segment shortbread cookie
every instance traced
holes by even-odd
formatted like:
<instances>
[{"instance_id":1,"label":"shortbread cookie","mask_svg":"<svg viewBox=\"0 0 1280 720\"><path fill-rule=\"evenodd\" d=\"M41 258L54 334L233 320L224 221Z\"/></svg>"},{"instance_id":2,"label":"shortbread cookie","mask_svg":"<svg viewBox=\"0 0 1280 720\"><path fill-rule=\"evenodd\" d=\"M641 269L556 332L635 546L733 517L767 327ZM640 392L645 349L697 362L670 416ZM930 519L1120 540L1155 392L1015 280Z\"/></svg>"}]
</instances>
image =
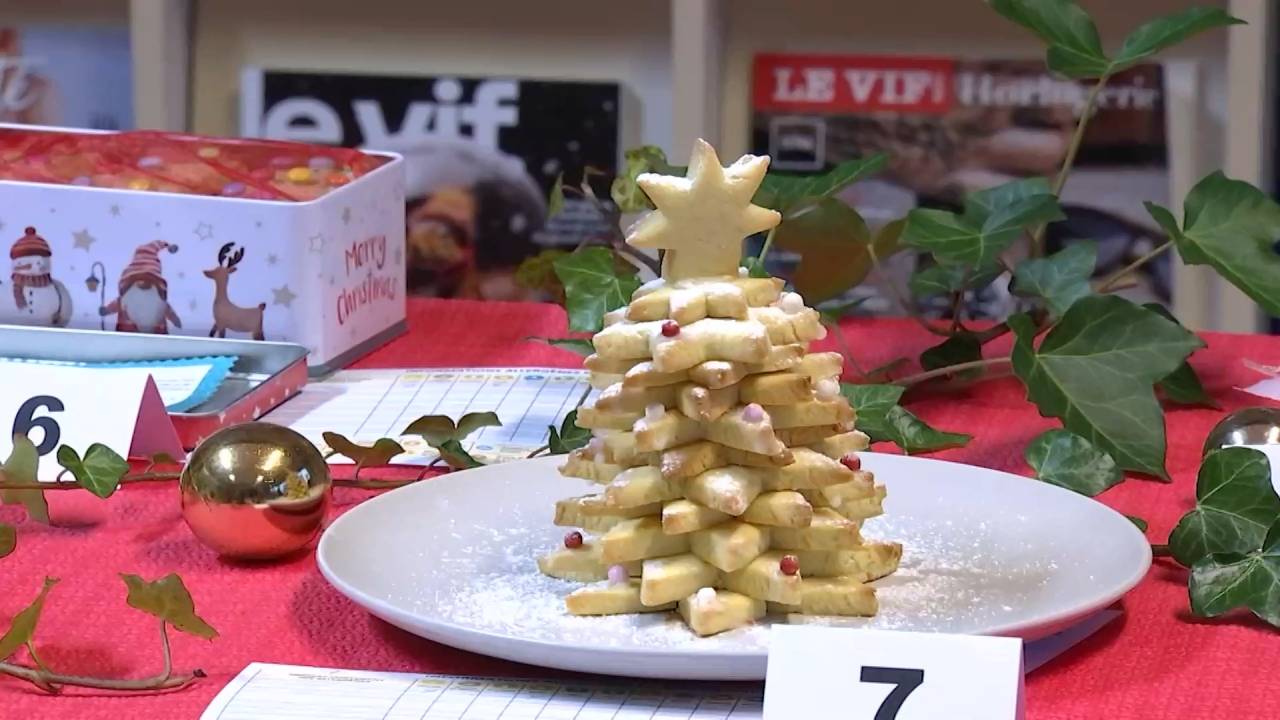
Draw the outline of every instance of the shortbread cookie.
<instances>
[{"instance_id":1,"label":"shortbread cookie","mask_svg":"<svg viewBox=\"0 0 1280 720\"><path fill-rule=\"evenodd\" d=\"M625 583L601 583L580 588L569 594L566 599L566 608L572 615L614 615L647 612L658 612L670 610L676 607L674 603L662 605L645 605L641 600L641 581L632 579Z\"/></svg>"},{"instance_id":2,"label":"shortbread cookie","mask_svg":"<svg viewBox=\"0 0 1280 720\"><path fill-rule=\"evenodd\" d=\"M604 495L589 495L557 501L554 523L559 526L578 528L596 533L604 533L623 520L660 514L662 505L657 503L622 508L606 506Z\"/></svg>"},{"instance_id":3,"label":"shortbread cookie","mask_svg":"<svg viewBox=\"0 0 1280 720\"><path fill-rule=\"evenodd\" d=\"M799 491L773 491L759 494L739 517L749 523L774 527L800 528L809 527L813 517L813 507Z\"/></svg>"},{"instance_id":4,"label":"shortbread cookie","mask_svg":"<svg viewBox=\"0 0 1280 720\"><path fill-rule=\"evenodd\" d=\"M639 466L622 471L604 490L605 505L610 508L625 509L649 506L654 510L646 514L657 514L660 503L680 498L685 495L684 480L665 478L657 468L650 466Z\"/></svg>"},{"instance_id":5,"label":"shortbread cookie","mask_svg":"<svg viewBox=\"0 0 1280 720\"><path fill-rule=\"evenodd\" d=\"M733 386L717 389L711 389L692 383L680 385L676 397L676 406L683 414L692 419L705 422L715 420L737 404L739 395L738 386Z\"/></svg>"},{"instance_id":6,"label":"shortbread cookie","mask_svg":"<svg viewBox=\"0 0 1280 720\"><path fill-rule=\"evenodd\" d=\"M782 281L774 278L750 278L726 277L726 278L658 286L646 292L637 291L627 309L627 318L634 321L656 320L671 318L683 324L705 317L745 319L747 306L761 307L772 304L781 295Z\"/></svg>"},{"instance_id":7,"label":"shortbread cookie","mask_svg":"<svg viewBox=\"0 0 1280 720\"><path fill-rule=\"evenodd\" d=\"M812 399L784 405L769 405L764 408L771 419L773 427L777 429L786 429L802 427L852 423L855 416L854 412L843 398L827 401Z\"/></svg>"},{"instance_id":8,"label":"shortbread cookie","mask_svg":"<svg viewBox=\"0 0 1280 720\"><path fill-rule=\"evenodd\" d=\"M850 577L834 577L832 578L806 578L801 581L799 587L799 602L792 604L777 603L768 605L770 611L780 613L797 613L807 615L821 615L867 617L874 616L878 610L878 604L874 589Z\"/></svg>"},{"instance_id":9,"label":"shortbread cookie","mask_svg":"<svg viewBox=\"0 0 1280 720\"><path fill-rule=\"evenodd\" d=\"M748 625L766 615L766 603L735 592L710 588L704 588L678 603L678 612L691 629L700 636L707 636Z\"/></svg>"},{"instance_id":10,"label":"shortbread cookie","mask_svg":"<svg viewBox=\"0 0 1280 720\"><path fill-rule=\"evenodd\" d=\"M760 554L745 567L731 573L726 573L723 578L723 588L760 600L779 603L795 604L801 601L800 585L801 577L798 573L788 574L783 571L783 552L773 551Z\"/></svg>"},{"instance_id":11,"label":"shortbread cookie","mask_svg":"<svg viewBox=\"0 0 1280 720\"><path fill-rule=\"evenodd\" d=\"M845 550L858 547L862 541L858 523L849 520L829 508L816 508L809 526L802 528L770 528L772 547L790 550Z\"/></svg>"},{"instance_id":12,"label":"shortbread cookie","mask_svg":"<svg viewBox=\"0 0 1280 720\"><path fill-rule=\"evenodd\" d=\"M660 461L660 469L665 477L691 477L707 470L730 465L740 465L750 467L777 467L787 465L793 462L793 454L789 449L775 455L763 455L725 446L710 441L702 440L663 451Z\"/></svg>"},{"instance_id":13,"label":"shortbread cookie","mask_svg":"<svg viewBox=\"0 0 1280 720\"><path fill-rule=\"evenodd\" d=\"M688 553L669 557L650 559L643 562L641 585L641 601L646 605L661 605L677 601L694 593L700 588L717 584L720 574L719 570L692 554Z\"/></svg>"},{"instance_id":14,"label":"shortbread cookie","mask_svg":"<svg viewBox=\"0 0 1280 720\"><path fill-rule=\"evenodd\" d=\"M735 520L731 520L708 529L697 531L689 535L689 548L694 554L723 571L731 572L745 566L758 555L768 549L770 541L769 530L753 525ZM673 537L687 537L681 534Z\"/></svg>"},{"instance_id":15,"label":"shortbread cookie","mask_svg":"<svg viewBox=\"0 0 1280 720\"><path fill-rule=\"evenodd\" d=\"M608 578L608 566L603 560L600 542L585 542L577 548L562 547L537 559L539 570L550 577L577 582L594 582ZM641 562L623 563L624 569L632 576L639 576L641 572Z\"/></svg>"},{"instance_id":16,"label":"shortbread cookie","mask_svg":"<svg viewBox=\"0 0 1280 720\"><path fill-rule=\"evenodd\" d=\"M667 535L662 530L661 520L655 516L622 521L601 537L602 559L607 565L683 553L690 549L690 535Z\"/></svg>"},{"instance_id":17,"label":"shortbread cookie","mask_svg":"<svg viewBox=\"0 0 1280 720\"><path fill-rule=\"evenodd\" d=\"M664 504L661 513L662 528L664 533L673 535L690 533L717 525L731 518L728 514L717 511L687 499L679 499Z\"/></svg>"},{"instance_id":18,"label":"shortbread cookie","mask_svg":"<svg viewBox=\"0 0 1280 720\"><path fill-rule=\"evenodd\" d=\"M763 405L780 405L804 402L813 399L814 387L814 380L808 376L787 371L753 375L743 379L736 387L738 396L742 403L755 403Z\"/></svg>"},{"instance_id":19,"label":"shortbread cookie","mask_svg":"<svg viewBox=\"0 0 1280 720\"><path fill-rule=\"evenodd\" d=\"M761 469L736 466L730 466L706 471L683 482L683 491L688 498L712 509L734 516L742 515L760 493L763 483L761 475L765 471Z\"/></svg>"},{"instance_id":20,"label":"shortbread cookie","mask_svg":"<svg viewBox=\"0 0 1280 720\"><path fill-rule=\"evenodd\" d=\"M799 572L806 577L823 577L846 576L852 577L863 582L867 582L884 577L896 571L902 556L902 547L899 543L875 541L868 541L855 548L848 550L826 551L795 551L791 553L796 556L799 562Z\"/></svg>"}]
</instances>

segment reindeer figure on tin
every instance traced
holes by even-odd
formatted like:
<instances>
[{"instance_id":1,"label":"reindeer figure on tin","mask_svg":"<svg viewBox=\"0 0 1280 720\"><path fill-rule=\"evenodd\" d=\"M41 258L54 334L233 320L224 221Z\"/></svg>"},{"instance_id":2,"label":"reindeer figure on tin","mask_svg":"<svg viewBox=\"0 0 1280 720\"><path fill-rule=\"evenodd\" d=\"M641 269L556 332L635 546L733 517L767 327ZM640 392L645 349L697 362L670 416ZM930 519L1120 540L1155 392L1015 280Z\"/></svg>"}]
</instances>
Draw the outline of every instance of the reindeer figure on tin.
<instances>
[{"instance_id":1,"label":"reindeer figure on tin","mask_svg":"<svg viewBox=\"0 0 1280 720\"><path fill-rule=\"evenodd\" d=\"M202 272L215 283L215 296L213 304L214 323L209 336L225 337L228 330L238 332L251 333L254 340L264 340L263 323L263 316L266 304L262 303L249 307L242 307L232 302L229 298L227 288L230 274L236 272L236 267L243 259L245 251L243 247L232 251L236 244L229 242L221 247L218 254L218 266Z\"/></svg>"}]
</instances>

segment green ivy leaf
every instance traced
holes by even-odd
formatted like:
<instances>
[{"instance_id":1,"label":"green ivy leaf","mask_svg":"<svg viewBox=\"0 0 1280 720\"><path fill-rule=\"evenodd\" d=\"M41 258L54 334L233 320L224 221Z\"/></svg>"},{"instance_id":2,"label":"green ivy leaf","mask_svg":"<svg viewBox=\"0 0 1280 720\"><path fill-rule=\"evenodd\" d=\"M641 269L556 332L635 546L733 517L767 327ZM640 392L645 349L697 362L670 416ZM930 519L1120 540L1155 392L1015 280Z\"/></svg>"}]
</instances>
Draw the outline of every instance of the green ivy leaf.
<instances>
[{"instance_id":1,"label":"green ivy leaf","mask_svg":"<svg viewBox=\"0 0 1280 720\"><path fill-rule=\"evenodd\" d=\"M1237 608L1244 607L1269 624L1280 627L1280 520L1271 525L1262 542L1261 547L1246 553L1215 554L1199 559L1192 568L1189 583L1189 595L1193 614L1204 617L1215 617Z\"/></svg>"},{"instance_id":2,"label":"green ivy leaf","mask_svg":"<svg viewBox=\"0 0 1280 720\"><path fill-rule=\"evenodd\" d=\"M1087 13L1071 0L988 0L993 9L1006 18L1028 29L1041 38L1048 46L1046 61L1050 69L1071 77L1081 78L1098 77L1108 73L1111 63L1103 51L1096 26Z\"/></svg>"},{"instance_id":3,"label":"green ivy leaf","mask_svg":"<svg viewBox=\"0 0 1280 720\"><path fill-rule=\"evenodd\" d=\"M981 359L981 343L975 335L963 331L946 339L939 344L924 351L920 357L920 365L926 370L934 370ZM981 368L977 368L960 372L960 378L972 378L981 374Z\"/></svg>"},{"instance_id":4,"label":"green ivy leaf","mask_svg":"<svg viewBox=\"0 0 1280 720\"><path fill-rule=\"evenodd\" d=\"M788 219L801 213L838 193L842 189L881 170L888 161L888 156L881 152L867 157L849 160L841 163L824 173L804 176L769 174L764 178L753 200L757 204L779 211Z\"/></svg>"},{"instance_id":5,"label":"green ivy leaf","mask_svg":"<svg viewBox=\"0 0 1280 720\"><path fill-rule=\"evenodd\" d=\"M1145 533L1148 529L1148 522L1141 517L1130 515L1125 515L1126 519L1133 523L1141 532Z\"/></svg>"},{"instance_id":6,"label":"green ivy leaf","mask_svg":"<svg viewBox=\"0 0 1280 720\"><path fill-rule=\"evenodd\" d=\"M866 302L869 298L863 297L861 298L856 298L850 301L815 308L819 313L821 321L829 325L836 324L854 309Z\"/></svg>"},{"instance_id":7,"label":"green ivy leaf","mask_svg":"<svg viewBox=\"0 0 1280 720\"><path fill-rule=\"evenodd\" d=\"M981 288L987 286L1003 272L1003 268L997 263L993 262L976 270L968 265L948 265L936 264L914 273L908 280L908 286L914 297L921 299L938 295L948 295L971 288Z\"/></svg>"},{"instance_id":8,"label":"green ivy leaf","mask_svg":"<svg viewBox=\"0 0 1280 720\"><path fill-rule=\"evenodd\" d=\"M1090 296L1075 302L1036 350L1033 346L1035 326L1025 314L1014 315L1007 320L1016 337L1012 355L1013 369L1042 415L1060 418L1066 428L1108 453L1123 468L1147 473L1168 480L1164 465L1166 447L1163 414L1154 394L1153 385L1174 370L1194 350L1204 345L1197 337L1157 314L1117 296Z\"/></svg>"},{"instance_id":9,"label":"green ivy leaf","mask_svg":"<svg viewBox=\"0 0 1280 720\"><path fill-rule=\"evenodd\" d=\"M907 454L933 451L966 445L973 437L968 434L943 431L935 429L901 406L895 406L886 414L886 422L891 430L891 440Z\"/></svg>"},{"instance_id":10,"label":"green ivy leaf","mask_svg":"<svg viewBox=\"0 0 1280 720\"><path fill-rule=\"evenodd\" d=\"M100 443L93 443L87 448L83 461L73 448L64 444L57 449L56 458L60 465L72 474L78 484L97 496L104 499L110 497L118 487L121 479L129 469L129 463L112 449Z\"/></svg>"},{"instance_id":11,"label":"green ivy leaf","mask_svg":"<svg viewBox=\"0 0 1280 720\"><path fill-rule=\"evenodd\" d=\"M473 457L466 451L457 439L449 439L435 448L449 467L454 470L463 470L483 466L484 464Z\"/></svg>"},{"instance_id":12,"label":"green ivy leaf","mask_svg":"<svg viewBox=\"0 0 1280 720\"><path fill-rule=\"evenodd\" d=\"M502 423L496 413L489 411L484 412L475 412L464 414L457 423L457 431L454 439L463 440L479 429L486 427L501 427Z\"/></svg>"},{"instance_id":13,"label":"green ivy leaf","mask_svg":"<svg viewBox=\"0 0 1280 720\"><path fill-rule=\"evenodd\" d=\"M1189 362L1183 362L1177 369L1158 382L1157 387L1170 402L1186 405L1200 405L1215 408L1219 406L1204 388L1198 376ZM1146 303L1142 306L1158 313L1173 322L1178 322L1168 309L1157 303Z\"/></svg>"},{"instance_id":14,"label":"green ivy leaf","mask_svg":"<svg viewBox=\"0 0 1280 720\"><path fill-rule=\"evenodd\" d=\"M565 203L563 179L563 171L557 175L548 195L547 219L553 218L562 211Z\"/></svg>"},{"instance_id":15,"label":"green ivy leaf","mask_svg":"<svg viewBox=\"0 0 1280 720\"><path fill-rule=\"evenodd\" d=\"M33 602L15 615L8 630L0 638L0 661L7 659L20 648L31 641L46 598L51 588L59 582L57 578L46 577L40 590Z\"/></svg>"},{"instance_id":16,"label":"green ivy leaf","mask_svg":"<svg viewBox=\"0 0 1280 720\"><path fill-rule=\"evenodd\" d=\"M209 640L219 636L216 630L196 614L193 599L178 574L171 573L155 581L146 581L136 574L120 574L128 590L126 601L128 605L154 616L182 632Z\"/></svg>"},{"instance_id":17,"label":"green ivy leaf","mask_svg":"<svg viewBox=\"0 0 1280 720\"><path fill-rule=\"evenodd\" d=\"M631 273L620 272L611 249L600 247L585 247L554 261L555 273L565 287L565 304L569 319L569 330L576 332L595 332L603 328L603 317L605 313L626 305L631 296L641 284L633 269Z\"/></svg>"},{"instance_id":18,"label":"green ivy leaf","mask_svg":"<svg viewBox=\"0 0 1280 720\"><path fill-rule=\"evenodd\" d=\"M742 260L741 267L747 268L749 277L758 278L767 278L771 276L765 266L765 263L758 257L747 257Z\"/></svg>"},{"instance_id":19,"label":"green ivy leaf","mask_svg":"<svg viewBox=\"0 0 1280 720\"><path fill-rule=\"evenodd\" d=\"M1167 209L1150 202L1145 203L1148 212L1174 240L1180 255L1185 263L1208 265L1273 315L1280 315L1280 257L1273 248L1280 225L1280 206L1260 190L1245 182L1229 179L1219 171L1204 178L1187 195L1184 205L1185 212L1183 228L1179 228L1173 216Z\"/></svg>"},{"instance_id":20,"label":"green ivy leaf","mask_svg":"<svg viewBox=\"0 0 1280 720\"><path fill-rule=\"evenodd\" d=\"M1041 434L1027 446L1024 456L1040 480L1092 497L1123 481L1123 473L1112 458L1085 439L1066 430L1054 429Z\"/></svg>"},{"instance_id":21,"label":"green ivy leaf","mask_svg":"<svg viewBox=\"0 0 1280 720\"><path fill-rule=\"evenodd\" d=\"M887 417L889 412L896 407L905 389L901 386L890 384L863 384L841 383L841 392L857 413L856 427L876 441L891 440L892 430Z\"/></svg>"},{"instance_id":22,"label":"green ivy leaf","mask_svg":"<svg viewBox=\"0 0 1280 720\"><path fill-rule=\"evenodd\" d=\"M525 258L516 269L514 277L518 285L527 289L544 291L559 297L563 292L563 288L554 270L554 261L569 254L566 250L553 248L544 250L533 256Z\"/></svg>"},{"instance_id":23,"label":"green ivy leaf","mask_svg":"<svg viewBox=\"0 0 1280 720\"><path fill-rule=\"evenodd\" d=\"M394 457L405 452L404 448L396 440L389 438L381 438L377 440L370 446L359 445L339 433L331 432L322 432L322 439L328 447L352 460L356 465L357 472L364 467L376 467L386 465Z\"/></svg>"},{"instance_id":24,"label":"green ivy leaf","mask_svg":"<svg viewBox=\"0 0 1280 720\"><path fill-rule=\"evenodd\" d=\"M1079 241L1066 247L1049 257L1023 260L1014 270L1012 291L1020 297L1043 297L1053 317L1060 317L1077 300L1092 294L1090 283L1096 264L1096 244L1090 241Z\"/></svg>"},{"instance_id":25,"label":"green ivy leaf","mask_svg":"<svg viewBox=\"0 0 1280 720\"><path fill-rule=\"evenodd\" d=\"M907 453L924 452L963 445L971 439L970 435L936 430L897 404L904 390L901 386L841 383L841 392L857 412L858 428L876 441L892 441Z\"/></svg>"},{"instance_id":26,"label":"green ivy leaf","mask_svg":"<svg viewBox=\"0 0 1280 720\"><path fill-rule=\"evenodd\" d=\"M594 348L590 339L580 338L551 338L535 336L529 336L524 339L531 341L541 342L550 346L574 352L584 357L594 353Z\"/></svg>"},{"instance_id":27,"label":"green ivy leaf","mask_svg":"<svg viewBox=\"0 0 1280 720\"><path fill-rule=\"evenodd\" d=\"M932 253L939 263L946 265L963 265L982 268L995 264L1000 253L1005 250L1029 227L1064 219L1056 198L1049 193L1019 196L994 194L990 198L1009 198L1007 203L990 209L979 203L970 203L964 215L938 209L915 208L908 215L903 240L908 246Z\"/></svg>"},{"instance_id":28,"label":"green ivy leaf","mask_svg":"<svg viewBox=\"0 0 1280 720\"><path fill-rule=\"evenodd\" d=\"M682 175L686 174L686 168L670 165L663 151L656 146L642 146L627 150L624 154L624 170L615 177L610 189L610 196L622 213L632 213L652 209L652 204L637 183L637 176L647 172L654 172L662 174Z\"/></svg>"},{"instance_id":29,"label":"green ivy leaf","mask_svg":"<svg viewBox=\"0 0 1280 720\"><path fill-rule=\"evenodd\" d=\"M590 430L576 426L577 409L566 415L558 431L554 426L549 426L549 439L548 446L550 454L565 454L585 446L590 441L591 435Z\"/></svg>"},{"instance_id":30,"label":"green ivy leaf","mask_svg":"<svg viewBox=\"0 0 1280 720\"><path fill-rule=\"evenodd\" d=\"M25 484L36 483L39 459L38 451L33 443L24 435L14 435L13 440L13 447L9 456L2 467L3 473L11 482ZM0 504L11 505L21 505L25 508L30 519L43 524L49 524L48 504L42 489L0 489Z\"/></svg>"},{"instance_id":31,"label":"green ivy leaf","mask_svg":"<svg viewBox=\"0 0 1280 720\"><path fill-rule=\"evenodd\" d=\"M1280 499L1272 487L1269 461L1263 453L1249 448L1229 447L1214 451L1205 457L1198 474L1196 490L1197 506L1181 519L1169 537L1169 544L1175 560L1188 567L1213 554L1230 553L1248 553L1260 547L1269 528L1280 515Z\"/></svg>"},{"instance_id":32,"label":"green ivy leaf","mask_svg":"<svg viewBox=\"0 0 1280 720\"><path fill-rule=\"evenodd\" d=\"M1014 180L968 194L964 202L964 215L982 222L999 208L1007 206L1025 198L1038 195L1051 195L1052 191L1049 181L1042 177L1028 177Z\"/></svg>"},{"instance_id":33,"label":"green ivy leaf","mask_svg":"<svg viewBox=\"0 0 1280 720\"><path fill-rule=\"evenodd\" d=\"M869 250L870 232L859 213L839 200L828 198L819 202L812 210L783 223L776 229L774 242L777 248L799 254L802 258L790 279L795 289L813 304L838 296L866 277L872 266Z\"/></svg>"},{"instance_id":34,"label":"green ivy leaf","mask_svg":"<svg viewBox=\"0 0 1280 720\"><path fill-rule=\"evenodd\" d=\"M16 549L17 539L16 527L6 523L0 523L0 558L4 558L10 554Z\"/></svg>"},{"instance_id":35,"label":"green ivy leaf","mask_svg":"<svg viewBox=\"0 0 1280 720\"><path fill-rule=\"evenodd\" d=\"M1157 53L1203 31L1245 22L1217 8L1205 7L1193 7L1183 11L1155 19L1139 27L1126 37L1117 55L1112 62L1109 72L1117 72L1131 67Z\"/></svg>"}]
</instances>

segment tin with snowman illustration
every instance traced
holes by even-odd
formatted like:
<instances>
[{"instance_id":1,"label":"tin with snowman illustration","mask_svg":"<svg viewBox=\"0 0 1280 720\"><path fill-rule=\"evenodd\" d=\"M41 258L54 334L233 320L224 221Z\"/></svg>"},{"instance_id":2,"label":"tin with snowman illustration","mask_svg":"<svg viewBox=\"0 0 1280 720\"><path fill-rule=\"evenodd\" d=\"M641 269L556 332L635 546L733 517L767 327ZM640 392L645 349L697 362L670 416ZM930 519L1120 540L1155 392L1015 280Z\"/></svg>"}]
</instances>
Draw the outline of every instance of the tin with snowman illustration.
<instances>
[{"instance_id":1,"label":"tin with snowman illustration","mask_svg":"<svg viewBox=\"0 0 1280 720\"><path fill-rule=\"evenodd\" d=\"M404 188L402 161L398 155L276 141L234 140L155 132L115 133L0 125L0 248L8 244L9 272L0 276L0 323L133 333L219 337L292 342L307 347L312 374L337 367L403 331L405 314Z\"/></svg>"}]
</instances>

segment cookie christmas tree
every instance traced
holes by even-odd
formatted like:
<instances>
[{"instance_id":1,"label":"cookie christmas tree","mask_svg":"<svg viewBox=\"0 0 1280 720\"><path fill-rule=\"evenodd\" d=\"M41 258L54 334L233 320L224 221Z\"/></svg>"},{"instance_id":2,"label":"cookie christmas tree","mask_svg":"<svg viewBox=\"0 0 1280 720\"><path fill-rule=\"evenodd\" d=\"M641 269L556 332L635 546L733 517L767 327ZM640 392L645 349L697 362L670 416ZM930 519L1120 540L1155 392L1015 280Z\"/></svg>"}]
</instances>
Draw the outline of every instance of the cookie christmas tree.
<instances>
[{"instance_id":1,"label":"cookie christmas tree","mask_svg":"<svg viewBox=\"0 0 1280 720\"><path fill-rule=\"evenodd\" d=\"M769 613L872 616L878 609L874 589L865 583L895 571L902 546L862 540L861 521L880 514L885 491L861 465L857 452L867 447L868 437L854 429L855 413L839 392L840 355L808 352L808 344L826 335L818 314L775 278L748 278L738 271L743 237L775 227L781 216L750 202L768 167L768 157L746 156L724 168L708 143L698 141L685 178L644 173L637 180L657 208L632 227L626 241L636 247L664 250L661 278L638 289L627 307L608 313L586 364L600 393L593 404L579 409L578 424L593 431L591 444L572 453L560 472L599 484L596 492L557 502L555 524L572 528L561 547L538 560L541 571L556 578L586 583L565 598L569 612L586 616L676 610L699 636L747 625Z\"/></svg>"}]
</instances>

